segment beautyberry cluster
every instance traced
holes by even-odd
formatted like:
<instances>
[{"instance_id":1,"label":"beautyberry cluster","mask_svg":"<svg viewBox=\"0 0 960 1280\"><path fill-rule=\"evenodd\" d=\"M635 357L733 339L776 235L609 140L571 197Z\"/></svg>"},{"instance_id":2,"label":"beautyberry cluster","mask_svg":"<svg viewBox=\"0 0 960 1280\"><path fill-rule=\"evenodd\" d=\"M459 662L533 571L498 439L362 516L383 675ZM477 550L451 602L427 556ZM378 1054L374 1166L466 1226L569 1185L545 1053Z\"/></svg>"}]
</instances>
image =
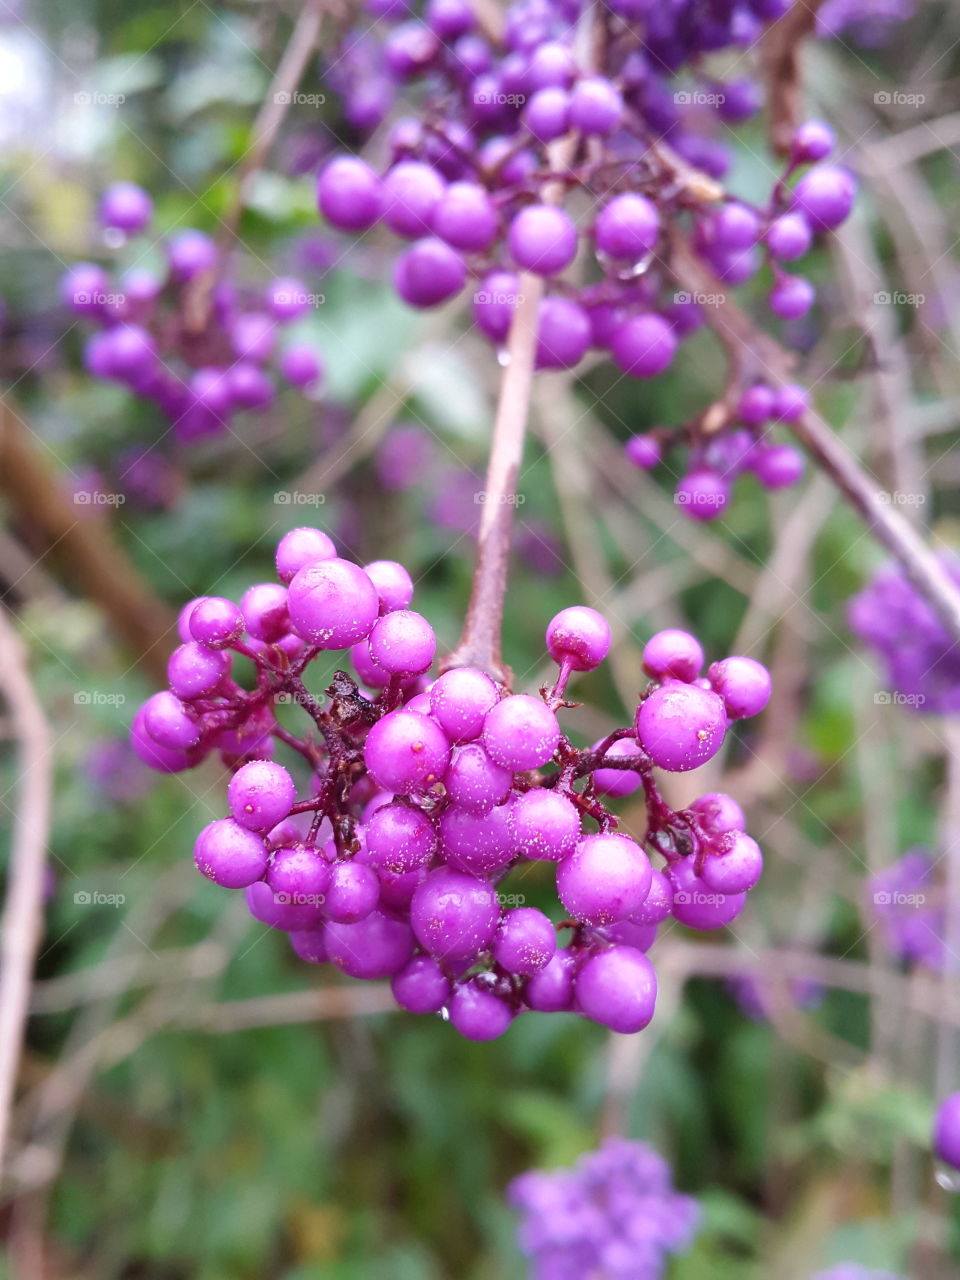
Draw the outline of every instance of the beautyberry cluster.
<instances>
[{"instance_id":1,"label":"beautyberry cluster","mask_svg":"<svg viewBox=\"0 0 960 1280\"><path fill-rule=\"evenodd\" d=\"M768 302L776 316L794 320L811 309L814 286L783 267L805 255L816 233L838 226L849 214L855 194L853 177L840 167L823 163L835 141L829 127L813 120L798 130L791 155L764 208L729 196L717 180L727 172L730 158L715 132L755 113L761 102L751 81L709 81L702 70L702 55L729 45L750 45L764 24L787 8L779 2L719 6L705 23L692 2L656 8L644 0L624 0L601 11L601 66L584 71L576 51L580 5L519 0L507 9L502 45L494 47L478 29L467 0L435 0L418 20L394 0L371 0L378 18L398 22L382 43L385 77L420 92L417 115L400 119L389 132L385 157L376 169L358 156L339 155L323 169L318 182L318 204L329 225L356 235L381 224L410 243L395 260L394 283L401 298L414 307L434 307L472 288L474 321L493 343L502 345L522 291L519 272L531 272L550 281L540 308L537 362L541 368L572 368L592 347L606 353L629 377L651 378L671 364L679 342L700 324L707 299L678 290L671 267L675 240L682 237L724 285L742 285L767 263L774 279ZM812 165L793 187L788 183L798 169ZM686 72L695 78L694 88L681 88Z\"/></svg>"},{"instance_id":2,"label":"beautyberry cluster","mask_svg":"<svg viewBox=\"0 0 960 1280\"><path fill-rule=\"evenodd\" d=\"M710 521L721 515L729 505L734 480L740 475L748 472L767 490L785 489L799 482L805 472L805 456L793 445L777 440L773 434L776 426L797 421L810 406L807 392L795 383L772 387L757 381L743 392L731 417L722 419L719 430L707 432L704 422L680 429L661 428L629 439L624 450L629 461L642 470L652 470L659 466L669 451L688 446L683 473L675 489L675 501L682 513L696 521Z\"/></svg>"},{"instance_id":3,"label":"beautyberry cluster","mask_svg":"<svg viewBox=\"0 0 960 1280\"><path fill-rule=\"evenodd\" d=\"M528 1172L515 1179L508 1190L508 1201L522 1213L518 1243L531 1264L530 1280L581 1280L589 1276L603 1276L615 1280L660 1280L670 1255L686 1251L696 1231L700 1214L697 1202L674 1191L669 1167L661 1156L648 1145L619 1138L608 1138L599 1150L586 1154L570 1169Z\"/></svg>"},{"instance_id":4,"label":"beautyberry cluster","mask_svg":"<svg viewBox=\"0 0 960 1280\"><path fill-rule=\"evenodd\" d=\"M213 821L196 839L195 861L202 874L226 888L243 889L255 918L288 932L299 956L365 980L390 978L398 1004L416 1013L443 1011L465 1037L481 1040L499 1036L521 1010L576 1011L619 1032L640 1031L653 1017L657 977L645 953L668 916L697 930L722 926L736 918L762 871L762 856L734 799L719 793L702 796L686 810L672 811L656 787L654 768L683 773L717 754L731 723L762 711L771 693L767 670L748 657L728 657L703 672L703 650L686 631L661 631L646 644L642 660L650 680L640 696L634 722L589 748L576 748L557 719L570 677L599 667L610 647L610 629L599 612L575 605L554 616L546 631L546 648L558 667L556 682L536 696L511 693L478 668L453 668L431 680L437 641L428 620L410 608L414 584L400 564L383 560L361 567L339 556L327 534L302 527L283 536L275 556L279 582L252 585L238 604L214 596L191 601L181 613L182 646L169 659L170 688L151 697L136 715L131 734L137 752L157 769L177 772L216 752L233 771L228 790L229 816ZM533 864L553 862L557 894L567 917L556 923L514 890ZM648 825L641 842L620 831L605 802L644 788ZM344 651L345 669L337 671L323 698L306 686L311 662L330 651ZM276 710L289 701L306 713L314 727L300 737L281 725ZM255 664L255 687L245 689L232 670L235 655ZM272 758L277 742L301 757L300 777Z\"/></svg>"},{"instance_id":5,"label":"beautyberry cluster","mask_svg":"<svg viewBox=\"0 0 960 1280\"><path fill-rule=\"evenodd\" d=\"M887 689L876 695L877 702L895 703L920 713L951 714L960 709L960 652L929 603L923 598L898 566L890 565L877 572L866 588L850 601L848 616L851 628L882 660L886 668ZM955 584L960 585L960 558L945 553L940 557L943 569Z\"/></svg>"},{"instance_id":6,"label":"beautyberry cluster","mask_svg":"<svg viewBox=\"0 0 960 1280\"><path fill-rule=\"evenodd\" d=\"M118 382L143 399L154 403L172 424L175 437L183 443L226 433L235 412L266 410L274 401L278 391L271 367L284 383L308 394L324 376L320 358L311 345L292 341L279 350L281 330L307 312L314 296L298 278L275 278L259 298L223 279L221 253L214 240L199 230L185 227L161 241L167 266L160 272L135 262L114 279L99 263L74 263L61 282L61 300L69 310L99 326L84 347L86 369L95 377ZM108 242L118 246L149 228L153 204L147 192L131 182L116 182L104 192L99 215Z\"/></svg>"}]
</instances>

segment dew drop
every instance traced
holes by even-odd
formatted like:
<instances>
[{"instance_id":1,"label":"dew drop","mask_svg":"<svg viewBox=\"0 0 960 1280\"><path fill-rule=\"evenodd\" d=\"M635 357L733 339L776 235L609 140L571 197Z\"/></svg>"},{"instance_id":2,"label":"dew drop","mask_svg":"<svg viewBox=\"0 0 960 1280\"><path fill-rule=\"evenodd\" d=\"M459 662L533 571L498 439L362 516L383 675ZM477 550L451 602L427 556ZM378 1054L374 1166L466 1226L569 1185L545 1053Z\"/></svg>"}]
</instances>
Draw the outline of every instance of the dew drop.
<instances>
[{"instance_id":1,"label":"dew drop","mask_svg":"<svg viewBox=\"0 0 960 1280\"><path fill-rule=\"evenodd\" d=\"M938 1185L944 1190L952 1193L956 1193L960 1192L960 1171L945 1164L939 1163L936 1169L935 1175Z\"/></svg>"},{"instance_id":2,"label":"dew drop","mask_svg":"<svg viewBox=\"0 0 960 1280\"><path fill-rule=\"evenodd\" d=\"M497 349L497 361L499 366L503 368L507 367L510 362L510 356L506 347L501 347Z\"/></svg>"}]
</instances>

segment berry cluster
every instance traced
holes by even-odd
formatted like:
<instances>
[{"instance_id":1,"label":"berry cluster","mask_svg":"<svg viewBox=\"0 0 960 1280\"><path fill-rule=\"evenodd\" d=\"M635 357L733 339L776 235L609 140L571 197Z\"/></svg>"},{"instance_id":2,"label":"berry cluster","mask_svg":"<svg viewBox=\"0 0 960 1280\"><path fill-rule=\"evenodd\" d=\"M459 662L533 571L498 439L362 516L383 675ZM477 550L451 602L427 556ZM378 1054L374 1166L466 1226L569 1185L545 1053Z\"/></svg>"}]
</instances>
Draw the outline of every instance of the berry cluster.
<instances>
[{"instance_id":1,"label":"berry cluster","mask_svg":"<svg viewBox=\"0 0 960 1280\"><path fill-rule=\"evenodd\" d=\"M629 439L624 450L629 461L642 470L653 470L664 460L665 451L689 444L684 473L675 488L675 502L683 513L696 521L710 521L720 516L730 503L733 481L741 474L749 472L767 489L776 490L795 485L804 475L805 461L801 452L790 444L775 441L771 433L777 425L797 421L810 406L806 390L793 383L774 388L758 381L742 392L731 420L723 422L721 430L709 433L692 427L678 430L660 429Z\"/></svg>"},{"instance_id":2,"label":"berry cluster","mask_svg":"<svg viewBox=\"0 0 960 1280\"><path fill-rule=\"evenodd\" d=\"M572 1168L552 1171L530 1171L513 1180L507 1198L523 1214L518 1236L521 1249L531 1262L531 1280L581 1280L588 1276L603 1276L615 1280L660 1280L670 1256L688 1249L698 1226L700 1212L696 1201L673 1190L669 1166L652 1147L620 1138L608 1138L599 1150L583 1155Z\"/></svg>"},{"instance_id":3,"label":"berry cluster","mask_svg":"<svg viewBox=\"0 0 960 1280\"><path fill-rule=\"evenodd\" d=\"M191 601L181 615L182 644L169 659L169 690L153 695L135 716L131 740L143 759L160 770L179 771L216 751L234 771L228 790L230 816L212 822L197 838L195 860L202 873L223 887L244 889L254 917L289 932L297 954L360 978L390 978L398 1004L414 1012L444 1011L469 1039L495 1038L522 1009L577 1011L622 1033L640 1030L653 1016L657 979L645 953L667 916L698 930L722 926L736 918L762 871L762 856L734 799L718 793L702 796L684 811L671 810L656 787L654 767L683 773L716 755L731 723L762 711L771 692L767 669L748 657L729 657L703 670L703 652L694 637L682 631L660 631L645 646L643 661L650 682L640 696L634 724L579 750L562 731L558 718L571 675L597 668L610 648L610 627L596 610L576 606L557 613L546 630L546 647L558 666L557 680L537 696L510 693L479 669L454 668L430 680L437 642L428 620L410 609L413 585L402 565L383 560L361 567L340 557L325 532L301 527L283 536L276 553L279 582L252 585L238 605L217 596ZM557 894L568 918L557 924L502 882L509 873L538 862L554 862ZM648 811L643 844L620 831L605 802L643 788ZM323 700L304 683L311 663L320 653L347 650L353 675L337 670ZM315 729L299 737L280 725L275 710L289 701L306 711ZM277 741L299 754L305 766L303 782L272 758ZM234 654L254 662L256 686L246 690L233 676Z\"/></svg>"},{"instance_id":4,"label":"berry cluster","mask_svg":"<svg viewBox=\"0 0 960 1280\"><path fill-rule=\"evenodd\" d=\"M888 689L876 699L904 706L921 713L951 714L960 709L960 652L931 606L920 594L898 566L891 565L881 569L863 591L851 600L848 613L851 630L885 662ZM960 558L944 553L940 558L944 570L956 585L960 585Z\"/></svg>"},{"instance_id":5,"label":"berry cluster","mask_svg":"<svg viewBox=\"0 0 960 1280\"><path fill-rule=\"evenodd\" d=\"M265 409L273 403L278 390L268 368L272 360L282 381L308 394L323 379L322 363L313 347L293 341L277 352L281 329L308 311L313 297L298 278L275 278L260 298L253 298L218 276L222 255L215 242L201 231L187 227L164 239L165 274L135 263L113 281L105 268L92 262L75 263L61 280L61 301L73 313L95 322L100 327L86 342L83 359L92 376L121 383L138 396L155 404L172 423L175 438L184 443L225 433L236 411ZM116 182L104 192L99 217L109 244L119 245L148 229L153 204L147 192L131 182Z\"/></svg>"},{"instance_id":6,"label":"berry cluster","mask_svg":"<svg viewBox=\"0 0 960 1280\"><path fill-rule=\"evenodd\" d=\"M393 0L375 0L375 12L388 22L402 18L383 40L384 70L393 82L421 89L417 116L401 118L389 132L387 156L378 171L358 156L340 155L325 166L318 181L318 204L329 225L356 235L381 224L410 243L397 257L393 279L399 295L414 307L434 307L472 288L474 322L494 344L503 344L522 291L520 272L534 273L550 281L539 311L538 365L542 368L573 368L591 347L606 353L629 376L648 379L663 371L713 300L678 292L671 273L672 241L680 236L725 285L741 285L768 263L773 277L768 301L775 315L792 321L808 312L815 298L813 285L783 268L806 254L816 233L838 226L851 211L856 186L846 169L823 163L835 143L829 127L813 120L797 130L793 150L764 208L728 196L719 182L730 161L715 132L756 112L760 97L751 82L702 80L701 55L728 45L751 44L763 24L787 7L778 1L717 6L708 22L691 2L656 8L644 0L622 0L601 13L600 67L584 72L576 48L580 5L518 0L507 10L502 45L495 47L478 32L467 0L433 0L418 20ZM689 89L680 87L682 71L700 79ZM793 186L796 170L812 165Z\"/></svg>"}]
</instances>

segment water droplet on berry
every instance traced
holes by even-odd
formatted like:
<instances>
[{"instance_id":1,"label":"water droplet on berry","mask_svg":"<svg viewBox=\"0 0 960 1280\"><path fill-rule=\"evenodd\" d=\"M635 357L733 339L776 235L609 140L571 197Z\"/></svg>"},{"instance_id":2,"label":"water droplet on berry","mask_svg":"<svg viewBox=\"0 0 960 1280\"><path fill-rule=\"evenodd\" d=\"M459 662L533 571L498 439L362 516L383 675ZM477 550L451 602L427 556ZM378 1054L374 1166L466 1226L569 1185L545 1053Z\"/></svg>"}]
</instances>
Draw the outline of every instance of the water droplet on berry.
<instances>
[{"instance_id":1,"label":"water droplet on berry","mask_svg":"<svg viewBox=\"0 0 960 1280\"><path fill-rule=\"evenodd\" d=\"M960 1170L955 1169L944 1164L939 1164L935 1173L936 1180L939 1186L946 1191L953 1193L960 1193Z\"/></svg>"}]
</instances>

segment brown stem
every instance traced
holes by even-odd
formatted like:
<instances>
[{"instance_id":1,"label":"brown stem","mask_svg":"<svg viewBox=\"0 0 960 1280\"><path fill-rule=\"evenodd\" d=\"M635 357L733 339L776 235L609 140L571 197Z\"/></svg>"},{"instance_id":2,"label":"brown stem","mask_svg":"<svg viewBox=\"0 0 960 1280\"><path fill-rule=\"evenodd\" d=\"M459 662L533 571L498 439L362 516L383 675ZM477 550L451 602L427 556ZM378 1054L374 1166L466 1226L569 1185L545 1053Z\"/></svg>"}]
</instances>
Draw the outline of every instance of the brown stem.
<instances>
[{"instance_id":1,"label":"brown stem","mask_svg":"<svg viewBox=\"0 0 960 1280\"><path fill-rule=\"evenodd\" d=\"M797 421L786 424L862 519L872 535L896 559L913 585L929 601L952 638L960 644L960 592L945 572L936 555L892 504L887 493L869 474L830 426L811 408ZM711 294L721 299L718 305L703 309L708 322L728 352L733 374L721 412L728 417L736 394L755 377L779 387L789 382L795 358L769 335L758 329L747 315L732 301L710 268L697 257L678 234L671 244L671 267L677 282L692 293Z\"/></svg>"},{"instance_id":2,"label":"brown stem","mask_svg":"<svg viewBox=\"0 0 960 1280\"><path fill-rule=\"evenodd\" d=\"M500 653L501 631L518 473L521 463L534 374L538 311L543 292L543 280L525 272L520 278L520 301L514 313L507 343L507 364L501 384L484 490L474 496L476 501L483 503L471 597L460 642L444 663L444 669L465 666L476 666L501 683L510 685L511 671L503 664Z\"/></svg>"},{"instance_id":3,"label":"brown stem","mask_svg":"<svg viewBox=\"0 0 960 1280\"><path fill-rule=\"evenodd\" d=\"M795 0L789 10L765 32L760 45L761 59L768 92L771 144L778 154L785 155L789 153L795 131L802 118L803 100L803 79L800 68L800 55L805 38L814 32L817 12L824 0Z\"/></svg>"},{"instance_id":4,"label":"brown stem","mask_svg":"<svg viewBox=\"0 0 960 1280\"><path fill-rule=\"evenodd\" d=\"M53 773L51 732L29 676L23 647L7 616L0 609L0 682L21 746L20 794L14 819L14 831L0 941L0 1169L4 1164L9 1135L11 1112L28 1011L33 968L41 933L45 862L50 820Z\"/></svg>"},{"instance_id":5,"label":"brown stem","mask_svg":"<svg viewBox=\"0 0 960 1280\"><path fill-rule=\"evenodd\" d=\"M0 402L0 490L18 519L31 535L34 548L56 557L75 579L76 585L102 608L116 632L127 645L138 663L164 682L174 616L154 593L111 536L108 524L93 508L76 508L66 495L60 481L16 411L5 402Z\"/></svg>"}]
</instances>

